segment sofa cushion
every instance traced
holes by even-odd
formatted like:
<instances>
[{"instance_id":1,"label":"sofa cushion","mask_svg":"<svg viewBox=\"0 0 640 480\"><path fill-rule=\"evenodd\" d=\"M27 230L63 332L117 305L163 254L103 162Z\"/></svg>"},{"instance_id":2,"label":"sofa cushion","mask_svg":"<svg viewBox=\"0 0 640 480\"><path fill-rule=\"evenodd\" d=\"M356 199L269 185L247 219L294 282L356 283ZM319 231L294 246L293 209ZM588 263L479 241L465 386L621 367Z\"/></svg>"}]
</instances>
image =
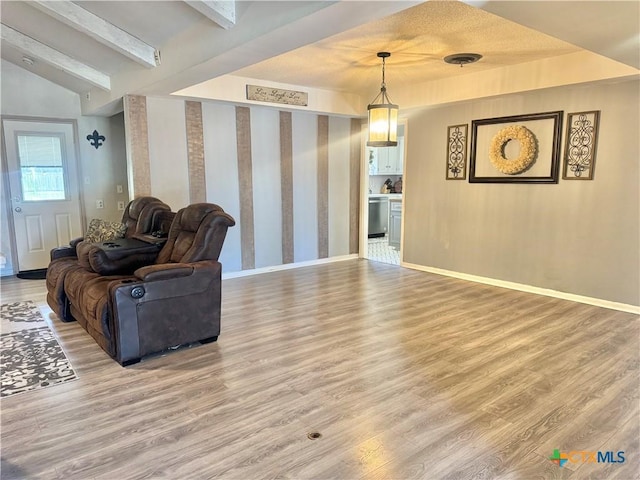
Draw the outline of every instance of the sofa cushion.
<instances>
[{"instance_id":1,"label":"sofa cushion","mask_svg":"<svg viewBox=\"0 0 640 480\"><path fill-rule=\"evenodd\" d=\"M47 269L46 278L46 284L48 292L48 302L54 312L63 320L69 320L65 310L65 305L66 295L64 291L64 278L67 273L76 269L83 269L78 264L76 257L62 257L51 261Z\"/></svg>"},{"instance_id":2,"label":"sofa cushion","mask_svg":"<svg viewBox=\"0 0 640 480\"><path fill-rule=\"evenodd\" d=\"M87 271L83 269L77 269L65 279L65 291L70 302L71 313L75 318L94 338L106 352L113 356L115 352L112 337L113 332L110 326L109 298L108 294L110 284L131 277L125 276L102 276L96 273Z\"/></svg>"},{"instance_id":3,"label":"sofa cushion","mask_svg":"<svg viewBox=\"0 0 640 480\"><path fill-rule=\"evenodd\" d=\"M106 241L116 239L123 238L126 231L126 225L118 222L110 222L99 219L92 219L90 222L84 237L84 241L88 243L93 243Z\"/></svg>"}]
</instances>

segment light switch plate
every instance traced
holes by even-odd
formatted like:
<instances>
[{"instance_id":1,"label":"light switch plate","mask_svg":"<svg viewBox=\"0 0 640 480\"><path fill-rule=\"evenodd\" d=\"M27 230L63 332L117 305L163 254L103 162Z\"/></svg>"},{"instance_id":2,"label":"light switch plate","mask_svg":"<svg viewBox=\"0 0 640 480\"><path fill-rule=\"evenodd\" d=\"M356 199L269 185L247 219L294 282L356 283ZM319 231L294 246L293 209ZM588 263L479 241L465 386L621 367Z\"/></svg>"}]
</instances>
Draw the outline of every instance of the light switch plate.
<instances>
[{"instance_id":1,"label":"light switch plate","mask_svg":"<svg viewBox=\"0 0 640 480\"><path fill-rule=\"evenodd\" d=\"M123 193L123 186L121 185L116 185L116 189L117 193Z\"/></svg>"}]
</instances>

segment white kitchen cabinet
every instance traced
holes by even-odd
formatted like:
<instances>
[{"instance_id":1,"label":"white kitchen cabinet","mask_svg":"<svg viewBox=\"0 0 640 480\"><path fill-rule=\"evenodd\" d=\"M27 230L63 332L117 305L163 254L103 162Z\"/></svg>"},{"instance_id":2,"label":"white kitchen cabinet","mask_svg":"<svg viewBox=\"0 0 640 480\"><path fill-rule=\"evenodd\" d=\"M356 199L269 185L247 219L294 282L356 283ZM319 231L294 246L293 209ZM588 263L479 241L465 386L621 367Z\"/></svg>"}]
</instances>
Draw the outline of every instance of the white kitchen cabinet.
<instances>
[{"instance_id":1,"label":"white kitchen cabinet","mask_svg":"<svg viewBox=\"0 0 640 480\"><path fill-rule=\"evenodd\" d=\"M378 154L378 170L379 174L395 174L397 163L396 158L397 156L395 151L396 147L380 147Z\"/></svg>"},{"instance_id":2,"label":"white kitchen cabinet","mask_svg":"<svg viewBox=\"0 0 640 480\"><path fill-rule=\"evenodd\" d=\"M394 147L367 147L367 151L369 152L370 175L402 175L403 162L404 138L400 137L398 141L398 146Z\"/></svg>"},{"instance_id":3,"label":"white kitchen cabinet","mask_svg":"<svg viewBox=\"0 0 640 480\"><path fill-rule=\"evenodd\" d=\"M402 204L402 200L393 198L389 200L389 223L388 228L389 242L389 246L393 247L400 250L401 232Z\"/></svg>"}]
</instances>

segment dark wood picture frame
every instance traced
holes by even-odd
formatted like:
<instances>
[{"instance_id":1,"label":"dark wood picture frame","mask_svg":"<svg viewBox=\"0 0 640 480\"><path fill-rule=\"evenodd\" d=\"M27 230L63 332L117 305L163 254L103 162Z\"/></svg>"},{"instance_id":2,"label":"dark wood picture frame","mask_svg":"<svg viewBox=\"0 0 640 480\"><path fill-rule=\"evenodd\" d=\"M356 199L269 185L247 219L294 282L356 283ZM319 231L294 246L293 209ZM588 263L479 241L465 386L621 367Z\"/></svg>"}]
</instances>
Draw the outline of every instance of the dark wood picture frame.
<instances>
[{"instance_id":1,"label":"dark wood picture frame","mask_svg":"<svg viewBox=\"0 0 640 480\"><path fill-rule=\"evenodd\" d=\"M562 178L568 180L593 180L595 165L599 128L600 110L590 111L570 113L567 114L567 121L564 154L564 165Z\"/></svg>"},{"instance_id":2,"label":"dark wood picture frame","mask_svg":"<svg viewBox=\"0 0 640 480\"><path fill-rule=\"evenodd\" d=\"M472 139L471 146L469 183L558 183L560 161L563 111L553 111L540 113L476 120L472 120ZM513 175L501 174L490 162L488 145L496 132L513 124L526 126L534 135L537 145L537 157L532 167L521 173Z\"/></svg>"},{"instance_id":3,"label":"dark wood picture frame","mask_svg":"<svg viewBox=\"0 0 640 480\"><path fill-rule=\"evenodd\" d=\"M466 180L467 170L467 153L468 131L468 124L460 124L447 127L447 145L446 180Z\"/></svg>"}]
</instances>

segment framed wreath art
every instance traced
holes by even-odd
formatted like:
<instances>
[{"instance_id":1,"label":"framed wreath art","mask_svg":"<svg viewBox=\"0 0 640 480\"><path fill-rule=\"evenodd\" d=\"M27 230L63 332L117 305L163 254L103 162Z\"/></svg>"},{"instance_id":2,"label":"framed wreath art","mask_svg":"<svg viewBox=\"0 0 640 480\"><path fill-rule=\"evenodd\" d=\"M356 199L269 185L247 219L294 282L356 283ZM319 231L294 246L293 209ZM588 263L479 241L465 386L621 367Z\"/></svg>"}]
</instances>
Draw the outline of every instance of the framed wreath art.
<instances>
[{"instance_id":1,"label":"framed wreath art","mask_svg":"<svg viewBox=\"0 0 640 480\"><path fill-rule=\"evenodd\" d=\"M469 183L557 183L560 163L560 148L563 111L541 113L477 120L472 121L472 138Z\"/></svg>"}]
</instances>

